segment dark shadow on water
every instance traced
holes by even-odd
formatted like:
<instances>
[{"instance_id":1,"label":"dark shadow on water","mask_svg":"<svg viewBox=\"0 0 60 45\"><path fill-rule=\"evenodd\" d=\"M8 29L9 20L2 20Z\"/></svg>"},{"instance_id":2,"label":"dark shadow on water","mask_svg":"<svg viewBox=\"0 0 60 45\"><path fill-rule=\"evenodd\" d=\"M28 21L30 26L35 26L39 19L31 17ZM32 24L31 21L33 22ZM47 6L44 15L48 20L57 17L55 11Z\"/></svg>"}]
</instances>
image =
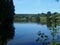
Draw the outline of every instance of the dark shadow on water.
<instances>
[{"instance_id":1,"label":"dark shadow on water","mask_svg":"<svg viewBox=\"0 0 60 45\"><path fill-rule=\"evenodd\" d=\"M0 24L0 45L7 45L8 41L12 40L14 37L14 33L15 33L13 25L7 24Z\"/></svg>"}]
</instances>

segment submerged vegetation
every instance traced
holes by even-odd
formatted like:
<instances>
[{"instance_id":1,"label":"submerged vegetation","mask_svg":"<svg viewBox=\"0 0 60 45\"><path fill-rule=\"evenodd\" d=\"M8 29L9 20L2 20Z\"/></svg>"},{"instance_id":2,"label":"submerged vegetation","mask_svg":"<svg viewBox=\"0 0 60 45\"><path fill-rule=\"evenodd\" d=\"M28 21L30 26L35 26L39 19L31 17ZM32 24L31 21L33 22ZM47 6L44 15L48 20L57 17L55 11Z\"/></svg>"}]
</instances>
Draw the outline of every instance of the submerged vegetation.
<instances>
[{"instance_id":1,"label":"submerged vegetation","mask_svg":"<svg viewBox=\"0 0 60 45\"><path fill-rule=\"evenodd\" d=\"M59 32L60 34L59 29L57 25L57 20L55 16L52 20L51 22L51 20L47 20L47 25L48 29L50 32L50 34L49 35L44 33L44 32L39 31L38 33L38 37L36 41L38 41L44 45L60 45L60 35L58 34ZM53 21L53 22L52 23L52 21ZM51 36L51 37L50 38L50 36Z\"/></svg>"}]
</instances>

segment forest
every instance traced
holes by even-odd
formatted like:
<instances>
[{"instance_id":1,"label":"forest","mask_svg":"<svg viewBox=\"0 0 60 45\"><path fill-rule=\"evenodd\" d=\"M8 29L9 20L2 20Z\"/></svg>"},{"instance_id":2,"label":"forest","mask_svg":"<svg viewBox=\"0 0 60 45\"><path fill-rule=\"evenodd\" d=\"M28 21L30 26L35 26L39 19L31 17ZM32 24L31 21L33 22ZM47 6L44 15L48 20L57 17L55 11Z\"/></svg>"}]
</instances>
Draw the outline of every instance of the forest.
<instances>
[{"instance_id":1,"label":"forest","mask_svg":"<svg viewBox=\"0 0 60 45\"><path fill-rule=\"evenodd\" d=\"M52 13L49 11L47 13L43 13L39 14L41 13L35 14L15 14L14 18L14 22L39 22L46 23L47 21L48 20L52 22L54 21L52 20L57 20L55 21L60 22L60 13L56 12Z\"/></svg>"}]
</instances>

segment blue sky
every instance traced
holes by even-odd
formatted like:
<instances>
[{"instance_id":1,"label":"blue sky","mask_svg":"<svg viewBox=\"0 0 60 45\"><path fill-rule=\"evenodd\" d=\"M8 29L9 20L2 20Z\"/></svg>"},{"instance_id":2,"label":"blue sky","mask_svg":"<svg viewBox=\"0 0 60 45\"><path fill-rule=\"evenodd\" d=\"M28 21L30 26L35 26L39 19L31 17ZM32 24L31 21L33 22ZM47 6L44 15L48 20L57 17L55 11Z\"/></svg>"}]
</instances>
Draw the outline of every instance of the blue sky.
<instances>
[{"instance_id":1,"label":"blue sky","mask_svg":"<svg viewBox=\"0 0 60 45\"><path fill-rule=\"evenodd\" d=\"M60 2L56 2L55 0L14 0L15 9L15 13L26 14L26 13L31 14L32 13L33 14L42 13L42 12L46 13L47 11L56 12L60 12Z\"/></svg>"}]
</instances>

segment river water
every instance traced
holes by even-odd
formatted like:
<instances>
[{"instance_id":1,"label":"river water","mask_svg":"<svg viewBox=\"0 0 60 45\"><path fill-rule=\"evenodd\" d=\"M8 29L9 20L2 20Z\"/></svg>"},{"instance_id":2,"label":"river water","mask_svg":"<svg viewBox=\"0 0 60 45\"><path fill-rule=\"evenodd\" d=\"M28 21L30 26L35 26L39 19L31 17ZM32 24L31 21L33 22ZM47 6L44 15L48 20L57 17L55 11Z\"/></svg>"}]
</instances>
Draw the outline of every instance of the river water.
<instances>
[{"instance_id":1,"label":"river water","mask_svg":"<svg viewBox=\"0 0 60 45\"><path fill-rule=\"evenodd\" d=\"M7 45L43 45L54 44L54 41L56 43L60 43L60 40L59 42L60 38L60 26L59 25L55 25L53 24L49 26L48 24L42 24L38 23L40 24L36 23L14 23L14 27L15 27L13 39L9 40L7 43Z\"/></svg>"}]
</instances>

